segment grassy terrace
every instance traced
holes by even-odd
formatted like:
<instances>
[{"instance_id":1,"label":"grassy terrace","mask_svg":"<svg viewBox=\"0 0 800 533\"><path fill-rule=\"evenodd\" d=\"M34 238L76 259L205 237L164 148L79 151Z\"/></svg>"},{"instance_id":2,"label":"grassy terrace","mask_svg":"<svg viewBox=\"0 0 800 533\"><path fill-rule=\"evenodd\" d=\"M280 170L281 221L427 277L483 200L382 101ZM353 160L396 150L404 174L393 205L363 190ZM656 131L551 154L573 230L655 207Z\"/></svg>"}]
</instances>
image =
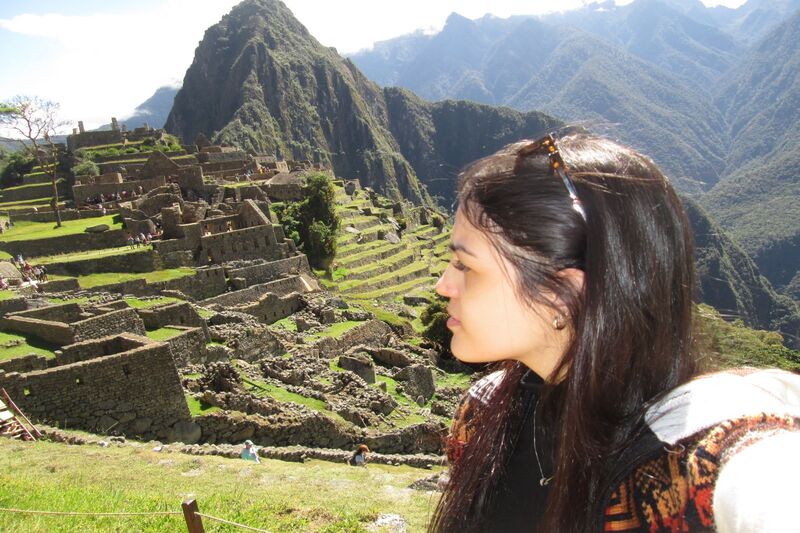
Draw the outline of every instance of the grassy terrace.
<instances>
[{"instance_id":1,"label":"grassy terrace","mask_svg":"<svg viewBox=\"0 0 800 533\"><path fill-rule=\"evenodd\" d=\"M428 266L420 261L416 261L400 269L387 272L371 278L340 282L339 287L341 291L351 291L363 286L368 286L372 284L381 282L416 272L428 274Z\"/></svg>"},{"instance_id":2,"label":"grassy terrace","mask_svg":"<svg viewBox=\"0 0 800 533\"><path fill-rule=\"evenodd\" d=\"M148 308L182 301L177 298L166 296L159 296L153 298L143 299L132 297L128 297L124 298L130 307L137 308Z\"/></svg>"},{"instance_id":3,"label":"grassy terrace","mask_svg":"<svg viewBox=\"0 0 800 533\"><path fill-rule=\"evenodd\" d=\"M127 281L138 279L143 279L149 283L167 281L195 274L195 269L188 267L180 267L178 268L152 271L147 273L97 273L78 277L79 285L85 289Z\"/></svg>"},{"instance_id":4,"label":"grassy terrace","mask_svg":"<svg viewBox=\"0 0 800 533\"><path fill-rule=\"evenodd\" d=\"M0 361L4 361L34 353L50 358L54 357L54 351L56 347L43 342L32 336L13 333L0 332Z\"/></svg>"},{"instance_id":5,"label":"grassy terrace","mask_svg":"<svg viewBox=\"0 0 800 533\"><path fill-rule=\"evenodd\" d=\"M179 334L184 332L184 330L173 328L167 326L155 330L147 331L146 333L147 337L155 341L165 341Z\"/></svg>"},{"instance_id":6,"label":"grassy terrace","mask_svg":"<svg viewBox=\"0 0 800 533\"><path fill-rule=\"evenodd\" d=\"M352 293L348 295L354 299L363 300L369 300L380 299L398 294L403 294L415 288L426 286L433 287L436 281L436 277L426 276L407 281L403 283L376 290L360 293Z\"/></svg>"},{"instance_id":7,"label":"grassy terrace","mask_svg":"<svg viewBox=\"0 0 800 533\"><path fill-rule=\"evenodd\" d=\"M83 233L87 227L102 224L107 224L111 230L122 228L122 224L121 219L118 223L115 219L119 220L116 214L98 217L65 221L62 222L62 227L58 228L51 222L37 222L21 221L17 222L13 228L0 235L0 242L13 242L26 240L50 238Z\"/></svg>"},{"instance_id":8,"label":"grassy terrace","mask_svg":"<svg viewBox=\"0 0 800 533\"><path fill-rule=\"evenodd\" d=\"M33 188L37 187L45 189L49 189L52 188L52 183L34 183L32 184L25 184L12 187L5 188L0 191L0 193L7 191L13 191L17 190ZM66 182L63 178L59 178L56 182L57 184Z\"/></svg>"},{"instance_id":9,"label":"grassy terrace","mask_svg":"<svg viewBox=\"0 0 800 533\"><path fill-rule=\"evenodd\" d=\"M317 333L312 334L305 337L305 340L309 342L313 342L325 337L338 337L348 331L359 325L365 323L358 321L346 321L342 322L338 322L331 325L327 328Z\"/></svg>"},{"instance_id":10,"label":"grassy terrace","mask_svg":"<svg viewBox=\"0 0 800 533\"><path fill-rule=\"evenodd\" d=\"M32 258L31 262L38 264L45 264L69 262L113 256L122 255L126 255L146 252L152 250L152 245L147 245L136 248L131 248L125 244L125 246L103 249L46 256Z\"/></svg>"},{"instance_id":11,"label":"grassy terrace","mask_svg":"<svg viewBox=\"0 0 800 533\"><path fill-rule=\"evenodd\" d=\"M156 453L149 446L100 448L93 446L70 446L43 441L30 443L0 438L0 507L61 511L106 512L147 512L178 511L177 515L106 517L30 515L0 512L0 530L12 532L35 531L70 531L93 532L117 531L158 532L187 530L179 503L190 495L197 499L201 512L275 533L306 531L325 533L365 532L379 514L398 513L409 522L409 533L424 532L437 496L407 488L413 481L428 476L432 472L404 466L371 465L367 468L352 468L347 465L311 460L301 464L267 459L260 464L222 457ZM204 519L206 531L241 531Z\"/></svg>"}]
</instances>

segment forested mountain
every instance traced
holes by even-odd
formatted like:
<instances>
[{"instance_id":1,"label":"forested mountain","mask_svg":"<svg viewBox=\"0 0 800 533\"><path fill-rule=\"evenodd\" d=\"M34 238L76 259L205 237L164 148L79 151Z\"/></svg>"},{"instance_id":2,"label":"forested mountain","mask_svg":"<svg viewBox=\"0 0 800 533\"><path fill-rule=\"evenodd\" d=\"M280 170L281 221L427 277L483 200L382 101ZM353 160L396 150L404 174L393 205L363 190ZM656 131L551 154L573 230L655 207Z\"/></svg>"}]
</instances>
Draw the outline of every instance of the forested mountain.
<instances>
[{"instance_id":1,"label":"forested mountain","mask_svg":"<svg viewBox=\"0 0 800 533\"><path fill-rule=\"evenodd\" d=\"M189 141L200 131L220 142L236 145L248 150L281 154L288 158L308 158L331 164L338 175L356 179L395 198L404 197L420 204L432 201L420 180L435 194L450 200L456 171L464 164L520 137L534 137L562 123L539 112L522 113L462 102L448 102L432 105L402 91L383 89L369 80L349 61L340 57L334 50L321 46L281 2L274 0L248 0L235 7L220 23L208 29L176 99L165 128Z\"/></svg>"},{"instance_id":2,"label":"forested mountain","mask_svg":"<svg viewBox=\"0 0 800 533\"><path fill-rule=\"evenodd\" d=\"M620 139L648 153L670 174L682 190L695 192L710 188L720 177L727 141L725 125L721 115L715 111L710 95L672 72L687 63L688 51L679 57L664 50L651 54L664 59L664 65L649 63L626 50L623 45L557 21L554 25L534 18L516 17L507 20L488 17L473 21L454 14L450 16L443 30L437 35L399 38L403 53L391 49L390 41L377 46L374 51L353 55L354 63L364 66L366 74L380 83L397 84L431 100L456 98L526 110L536 109L551 113L565 120L591 124L594 129ZM731 52L722 51L730 42L719 36L716 49L709 48L715 39L708 39L709 66L697 69L701 74L685 74L689 78L715 77L727 67ZM646 19L678 19L690 26L683 15L654 3L652 18L645 9L625 11ZM627 45L643 54L650 48L641 42L649 32L644 31L627 39ZM379 56L393 60L392 69L377 67ZM612 28L620 25L604 14L601 18ZM665 31L672 41L681 41L679 37ZM692 26L691 31L699 35L703 33Z\"/></svg>"},{"instance_id":3,"label":"forested mountain","mask_svg":"<svg viewBox=\"0 0 800 533\"><path fill-rule=\"evenodd\" d=\"M335 50L322 46L292 14L284 4L275 0L246 0L237 6L217 24L207 29L184 80L166 124L167 130L189 141L202 132L216 141L256 152L277 153L287 158L316 160L331 164L340 175L359 178L364 185L372 186L395 198L405 197L419 203L429 203L430 199L389 132L382 90L364 77L352 63L340 57Z\"/></svg>"},{"instance_id":4,"label":"forested mountain","mask_svg":"<svg viewBox=\"0 0 800 533\"><path fill-rule=\"evenodd\" d=\"M800 162L800 46L800 0L751 0L736 9L704 6L699 0L637 0L623 7L610 2L591 4L577 10L540 17L482 18L474 21L452 14L440 34L431 35L414 34L379 43L371 50L353 55L353 60L378 82L406 87L429 99L461 98L524 110L538 109L569 122L583 122L596 131L615 137L651 155L683 192L693 194L757 262L765 275L780 289L795 296L800 290L800 236Z\"/></svg>"},{"instance_id":5,"label":"forested mountain","mask_svg":"<svg viewBox=\"0 0 800 533\"><path fill-rule=\"evenodd\" d=\"M404 197L418 203L430 202L432 194L441 205L451 205L457 173L463 165L519 138L534 138L564 123L538 111L525 112L466 101L447 100L431 103L402 88L382 88L366 78L353 63L340 57L333 49L322 47L278 0L246 0L205 33L165 127L188 141L201 132L219 141L254 151L277 152L289 158L313 158L331 164L338 176L357 179L395 198ZM480 35L489 35L496 42L482 66L484 73L463 76L456 85L444 74L438 83L462 96L499 94L508 101L531 108L555 111L571 119L580 114L618 125L620 133L629 123L629 142L635 146L650 143L658 145L652 152L682 170L674 175L703 176L708 183L716 182L716 172L724 168L726 123L720 112L712 112L712 100L657 66L648 63L612 43L580 30L561 32L539 21L520 18L516 33L497 40L497 27L476 33L476 22L451 16L449 32L432 39L418 33L406 42L427 41L434 51L418 72L420 76L459 71L482 52ZM748 325L778 329L795 336L800 318L793 303L778 297L750 259L722 235L722 231L698 208L693 211L693 222L699 230L698 253L704 301L742 318ZM463 37L477 46L459 46ZM684 188L692 190L691 183L684 180Z\"/></svg>"},{"instance_id":6,"label":"forested mountain","mask_svg":"<svg viewBox=\"0 0 800 533\"><path fill-rule=\"evenodd\" d=\"M731 145L726 176L702 200L714 216L757 262L761 271L781 289L799 277L800 259L800 47L800 11L759 42L736 68L724 78L716 101L730 125Z\"/></svg>"}]
</instances>

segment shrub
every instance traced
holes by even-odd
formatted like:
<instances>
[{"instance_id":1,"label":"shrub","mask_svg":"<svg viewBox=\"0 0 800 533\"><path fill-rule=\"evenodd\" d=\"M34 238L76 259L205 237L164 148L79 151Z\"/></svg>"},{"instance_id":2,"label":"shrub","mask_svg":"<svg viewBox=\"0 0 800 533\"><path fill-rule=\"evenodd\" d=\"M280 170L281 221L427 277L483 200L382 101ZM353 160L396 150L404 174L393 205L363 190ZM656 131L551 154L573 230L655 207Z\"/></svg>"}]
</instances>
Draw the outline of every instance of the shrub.
<instances>
[{"instance_id":1,"label":"shrub","mask_svg":"<svg viewBox=\"0 0 800 533\"><path fill-rule=\"evenodd\" d=\"M274 211L285 230L288 237L293 239L306 254L312 267L326 269L335 255L336 249L336 242L335 235L340 223L339 218L335 210L335 193L330 178L324 174L314 174L307 176L304 191L304 200L289 204L272 204Z\"/></svg>"},{"instance_id":2,"label":"shrub","mask_svg":"<svg viewBox=\"0 0 800 533\"><path fill-rule=\"evenodd\" d=\"M94 162L90 160L83 160L71 168L72 172L75 176L86 175L91 176L95 176L99 175L99 166Z\"/></svg>"},{"instance_id":3,"label":"shrub","mask_svg":"<svg viewBox=\"0 0 800 533\"><path fill-rule=\"evenodd\" d=\"M441 298L437 298L427 306L420 315L420 320L425 327L423 334L425 338L439 346L442 355L452 357L450 350L450 345L452 334L446 324L449 316L446 310L447 301Z\"/></svg>"},{"instance_id":4,"label":"shrub","mask_svg":"<svg viewBox=\"0 0 800 533\"><path fill-rule=\"evenodd\" d=\"M34 161L32 157L25 152L19 151L10 153L5 159L5 165L0 176L0 184L3 188L18 185L22 182L24 174L30 173L34 165Z\"/></svg>"}]
</instances>

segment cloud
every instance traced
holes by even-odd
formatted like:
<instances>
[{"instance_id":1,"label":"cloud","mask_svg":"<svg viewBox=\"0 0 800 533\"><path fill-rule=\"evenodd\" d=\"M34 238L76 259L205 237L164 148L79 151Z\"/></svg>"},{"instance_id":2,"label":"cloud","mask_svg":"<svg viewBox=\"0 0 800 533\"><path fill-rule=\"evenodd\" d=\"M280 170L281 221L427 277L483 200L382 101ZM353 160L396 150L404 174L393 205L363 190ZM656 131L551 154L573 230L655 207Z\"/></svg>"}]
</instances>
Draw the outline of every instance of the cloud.
<instances>
[{"instance_id":1,"label":"cloud","mask_svg":"<svg viewBox=\"0 0 800 533\"><path fill-rule=\"evenodd\" d=\"M208 27L216 23L239 0L169 0L154 7L130 8L120 12L85 15L41 14L22 14L0 21L0 28L34 40L47 41L47 53L29 59L28 67L14 73L13 77L5 76L0 84L0 99L17 94L35 94L61 103L62 117L74 123L82 119L88 128L109 122L111 116L123 117L151 95L160 85L178 86L193 58L194 50Z\"/></svg>"}]
</instances>

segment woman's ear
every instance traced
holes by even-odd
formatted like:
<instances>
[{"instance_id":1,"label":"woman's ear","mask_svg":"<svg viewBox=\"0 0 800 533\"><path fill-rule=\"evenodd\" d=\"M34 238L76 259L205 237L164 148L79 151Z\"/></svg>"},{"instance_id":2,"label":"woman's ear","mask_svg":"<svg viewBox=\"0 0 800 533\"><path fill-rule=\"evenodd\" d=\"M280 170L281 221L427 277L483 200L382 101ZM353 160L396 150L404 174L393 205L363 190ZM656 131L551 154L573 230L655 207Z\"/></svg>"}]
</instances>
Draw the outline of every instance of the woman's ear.
<instances>
[{"instance_id":1,"label":"woman's ear","mask_svg":"<svg viewBox=\"0 0 800 533\"><path fill-rule=\"evenodd\" d=\"M584 282L585 274L583 270L575 268L566 268L559 271L558 276L572 285L576 293L582 293L584 288Z\"/></svg>"},{"instance_id":2,"label":"woman's ear","mask_svg":"<svg viewBox=\"0 0 800 533\"><path fill-rule=\"evenodd\" d=\"M566 268L558 272L557 276L572 287L576 295L582 293L584 289L585 274L583 270L575 268ZM556 297L554 304L558 311L565 316L569 316L567 307L560 298Z\"/></svg>"}]
</instances>

